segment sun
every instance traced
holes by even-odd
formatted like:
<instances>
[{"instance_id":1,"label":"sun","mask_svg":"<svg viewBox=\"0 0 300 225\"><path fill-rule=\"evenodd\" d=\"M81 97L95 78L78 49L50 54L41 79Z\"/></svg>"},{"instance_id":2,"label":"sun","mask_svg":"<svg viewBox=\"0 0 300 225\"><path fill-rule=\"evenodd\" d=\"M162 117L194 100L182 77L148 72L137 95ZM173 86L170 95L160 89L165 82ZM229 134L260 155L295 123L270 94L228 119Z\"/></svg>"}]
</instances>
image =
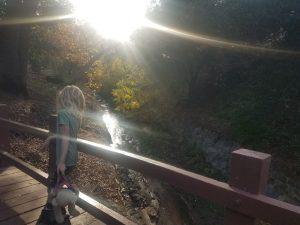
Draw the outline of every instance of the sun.
<instances>
[{"instance_id":1,"label":"sun","mask_svg":"<svg viewBox=\"0 0 300 225\"><path fill-rule=\"evenodd\" d=\"M130 37L134 31L143 26L146 20L145 16L148 6L149 0L69 0L73 6L74 10L74 14L77 19L85 21L89 23L99 34L105 38L112 39L124 42L130 40Z\"/></svg>"}]
</instances>

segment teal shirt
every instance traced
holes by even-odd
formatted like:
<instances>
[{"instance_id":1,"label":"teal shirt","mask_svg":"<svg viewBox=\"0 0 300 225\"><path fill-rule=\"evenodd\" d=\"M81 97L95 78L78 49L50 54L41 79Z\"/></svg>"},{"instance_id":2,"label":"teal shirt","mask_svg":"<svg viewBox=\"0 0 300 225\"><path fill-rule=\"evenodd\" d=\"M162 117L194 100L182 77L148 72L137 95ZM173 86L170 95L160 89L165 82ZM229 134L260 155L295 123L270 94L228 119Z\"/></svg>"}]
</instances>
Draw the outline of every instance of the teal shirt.
<instances>
[{"instance_id":1,"label":"teal shirt","mask_svg":"<svg viewBox=\"0 0 300 225\"><path fill-rule=\"evenodd\" d=\"M77 139L77 135L79 128L79 122L77 118L69 112L66 110L60 110L58 111L57 124L57 134L61 136L61 130L60 125L68 125L69 127L69 137L74 140ZM65 165L68 166L74 166L76 165L78 160L78 156L77 145L75 141L70 140L69 142L67 156L66 155ZM57 166L60 161L61 149L62 145L61 142L62 142L60 138L56 138L56 162Z\"/></svg>"}]
</instances>

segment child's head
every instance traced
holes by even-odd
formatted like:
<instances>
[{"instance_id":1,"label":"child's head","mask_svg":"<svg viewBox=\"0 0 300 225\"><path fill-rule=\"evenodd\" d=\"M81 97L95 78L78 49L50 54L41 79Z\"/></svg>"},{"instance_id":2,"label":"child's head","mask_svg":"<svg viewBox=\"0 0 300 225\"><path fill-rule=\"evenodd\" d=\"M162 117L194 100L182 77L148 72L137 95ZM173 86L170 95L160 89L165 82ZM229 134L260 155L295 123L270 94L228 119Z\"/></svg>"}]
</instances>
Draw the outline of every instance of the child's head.
<instances>
[{"instance_id":1,"label":"child's head","mask_svg":"<svg viewBox=\"0 0 300 225\"><path fill-rule=\"evenodd\" d=\"M82 91L76 86L72 85L68 85L61 90L58 95L57 102L57 106L58 110L63 109L65 109L71 111L77 117L81 120L82 116L85 106L85 99Z\"/></svg>"}]
</instances>

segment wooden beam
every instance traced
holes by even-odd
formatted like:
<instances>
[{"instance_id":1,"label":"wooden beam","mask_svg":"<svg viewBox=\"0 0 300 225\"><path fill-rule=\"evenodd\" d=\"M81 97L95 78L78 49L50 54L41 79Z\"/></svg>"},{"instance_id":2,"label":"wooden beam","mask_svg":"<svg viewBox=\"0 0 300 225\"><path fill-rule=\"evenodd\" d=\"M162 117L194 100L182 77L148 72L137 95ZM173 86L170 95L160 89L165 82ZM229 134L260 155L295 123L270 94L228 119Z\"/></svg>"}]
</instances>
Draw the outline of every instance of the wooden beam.
<instances>
[{"instance_id":1,"label":"wooden beam","mask_svg":"<svg viewBox=\"0 0 300 225\"><path fill-rule=\"evenodd\" d=\"M47 180L48 174L38 169L14 156L7 152L3 151L0 150L0 153L3 158L11 165L13 165L22 171L27 174L31 177L35 179L41 183L45 185L47 185Z\"/></svg>"},{"instance_id":2,"label":"wooden beam","mask_svg":"<svg viewBox=\"0 0 300 225\"><path fill-rule=\"evenodd\" d=\"M81 192L80 192L78 201L77 202L78 206L82 208L88 212L90 214L99 219L106 224L113 225L138 225L125 217L114 211Z\"/></svg>"},{"instance_id":3,"label":"wooden beam","mask_svg":"<svg viewBox=\"0 0 300 225\"><path fill-rule=\"evenodd\" d=\"M259 152L244 149L233 151L231 161L231 167L229 184L231 187L239 189L249 193L256 194L264 194L267 186L268 174L271 161L271 155ZM257 221L257 218L242 214L227 208L224 225L231 225L233 224L238 225L255 225Z\"/></svg>"},{"instance_id":4,"label":"wooden beam","mask_svg":"<svg viewBox=\"0 0 300 225\"><path fill-rule=\"evenodd\" d=\"M80 192L79 196L78 205L96 218L108 224L113 225L138 225L125 217L110 209L105 206L92 198ZM30 176L34 178L46 186L47 186L47 179L48 175L42 171L30 165L8 153L0 150L0 155L2 156L12 164Z\"/></svg>"},{"instance_id":5,"label":"wooden beam","mask_svg":"<svg viewBox=\"0 0 300 225\"><path fill-rule=\"evenodd\" d=\"M251 217L262 219L275 225L283 225L299 225L300 217L300 207L261 195L257 195L246 192L230 186L226 183L220 182L204 176L181 169L177 167L144 157L107 146L80 139L77 139L79 150L83 152L109 161L140 172L144 174L169 183L186 191L197 195L208 200L218 203L228 208ZM281 215L279 217L275 215Z\"/></svg>"},{"instance_id":6,"label":"wooden beam","mask_svg":"<svg viewBox=\"0 0 300 225\"><path fill-rule=\"evenodd\" d=\"M8 150L10 146L9 139L9 132L8 127L4 122L0 121L0 148L6 150ZM7 106L4 104L0 104L0 117L5 118L5 119L8 118L8 113ZM0 166L4 167L5 166L6 166L5 162L3 162L0 158Z\"/></svg>"},{"instance_id":7,"label":"wooden beam","mask_svg":"<svg viewBox=\"0 0 300 225\"><path fill-rule=\"evenodd\" d=\"M158 179L165 181L186 191L192 193L209 200L220 204L230 209L253 218L258 218L276 225L276 224L281 225L299 225L300 217L300 207L271 198L260 194L258 195L249 193L230 186L228 184L211 179L173 166L154 160L107 146L80 139L77 139L77 143L80 151L109 161L140 172ZM47 137L49 132L46 130L30 126L0 118L0 121L4 121L10 129L16 129L20 131L36 134Z\"/></svg>"},{"instance_id":8,"label":"wooden beam","mask_svg":"<svg viewBox=\"0 0 300 225\"><path fill-rule=\"evenodd\" d=\"M35 135L38 137L45 138L47 138L49 134L49 131L45 129L39 128L32 126L27 125L17 122L2 118L0 118L0 123L7 127L9 130L14 131L22 132L30 134Z\"/></svg>"},{"instance_id":9,"label":"wooden beam","mask_svg":"<svg viewBox=\"0 0 300 225\"><path fill-rule=\"evenodd\" d=\"M241 149L233 152L232 151L231 167L229 185L249 193L256 194L264 194L267 187L267 183L269 174L269 170L271 162L271 155L263 153L245 149Z\"/></svg>"},{"instance_id":10,"label":"wooden beam","mask_svg":"<svg viewBox=\"0 0 300 225\"><path fill-rule=\"evenodd\" d=\"M48 151L48 176L49 174L48 181L49 183L54 179L56 171L56 138L54 138L49 142ZM56 115L50 115L49 120L49 135L56 135L57 117Z\"/></svg>"}]
</instances>

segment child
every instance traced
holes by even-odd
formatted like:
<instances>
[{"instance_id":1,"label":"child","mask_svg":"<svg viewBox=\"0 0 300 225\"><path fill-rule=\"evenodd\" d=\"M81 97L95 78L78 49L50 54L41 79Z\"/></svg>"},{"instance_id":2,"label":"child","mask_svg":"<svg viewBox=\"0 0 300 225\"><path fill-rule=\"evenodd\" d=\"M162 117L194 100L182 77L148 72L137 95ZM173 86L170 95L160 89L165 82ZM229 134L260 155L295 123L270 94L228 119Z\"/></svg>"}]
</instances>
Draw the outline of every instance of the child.
<instances>
[{"instance_id":1,"label":"child","mask_svg":"<svg viewBox=\"0 0 300 225\"><path fill-rule=\"evenodd\" d=\"M56 158L57 172L64 174L64 172L71 174L78 161L78 155L76 142L71 140L77 139L77 134L81 125L83 112L85 105L85 101L84 96L81 90L77 86L71 85L73 86L67 86L61 90L58 96L57 103L58 118L57 119L57 134L63 138L57 138L56 145Z\"/></svg>"},{"instance_id":2,"label":"child","mask_svg":"<svg viewBox=\"0 0 300 225\"><path fill-rule=\"evenodd\" d=\"M48 203L53 203L53 197L58 193L54 193L54 191L58 185L59 180L63 177L71 186L73 191L78 195L78 190L72 182L76 176L75 168L77 164L78 158L77 146L75 141L82 121L82 117L85 105L85 100L84 96L82 92L77 86L71 85L63 88L59 93L57 100L57 111L58 115L57 120L56 151L56 162L57 170L54 175L54 177L50 178L49 190ZM75 205L68 205L68 210L71 215L74 216L79 213L75 210Z\"/></svg>"}]
</instances>

